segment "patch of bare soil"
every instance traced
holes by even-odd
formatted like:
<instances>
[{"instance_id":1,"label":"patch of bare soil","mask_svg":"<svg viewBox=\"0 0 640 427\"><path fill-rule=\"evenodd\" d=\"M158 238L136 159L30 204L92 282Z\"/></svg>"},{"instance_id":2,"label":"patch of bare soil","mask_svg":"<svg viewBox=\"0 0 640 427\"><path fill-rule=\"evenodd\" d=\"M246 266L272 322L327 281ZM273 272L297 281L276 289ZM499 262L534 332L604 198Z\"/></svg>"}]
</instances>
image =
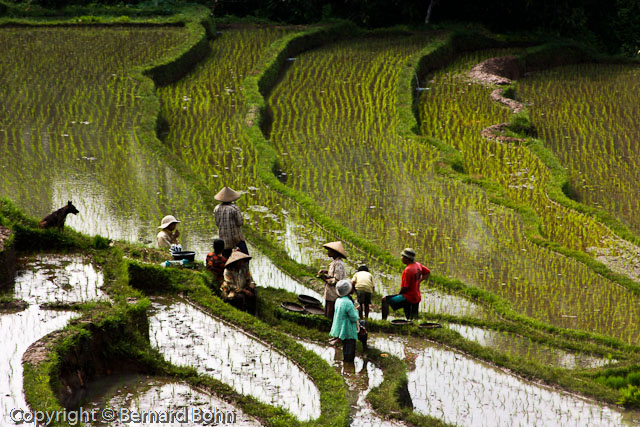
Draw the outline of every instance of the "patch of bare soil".
<instances>
[{"instance_id":1,"label":"patch of bare soil","mask_svg":"<svg viewBox=\"0 0 640 427\"><path fill-rule=\"evenodd\" d=\"M492 125L482 130L481 133L482 137L504 143L518 143L525 142L525 139L513 137L502 135L502 134L506 129L508 125L507 123L499 123L501 124Z\"/></svg>"},{"instance_id":2,"label":"patch of bare soil","mask_svg":"<svg viewBox=\"0 0 640 427\"><path fill-rule=\"evenodd\" d=\"M512 80L520 78L521 72L517 59L513 56L498 57L490 58L474 66L469 73L471 79L482 84L489 85L506 85L511 84Z\"/></svg>"},{"instance_id":3,"label":"patch of bare soil","mask_svg":"<svg viewBox=\"0 0 640 427\"><path fill-rule=\"evenodd\" d=\"M524 105L520 102L516 100L506 97L502 95L502 91L499 87L498 89L493 90L490 96L493 101L503 104L515 113L521 112L524 108Z\"/></svg>"},{"instance_id":4,"label":"patch of bare soil","mask_svg":"<svg viewBox=\"0 0 640 427\"><path fill-rule=\"evenodd\" d=\"M588 248L588 252L594 255L596 259L604 264L614 272L625 275L635 281L640 281L640 249L635 245L617 237L615 240L609 241L611 248L604 248L592 247Z\"/></svg>"},{"instance_id":5,"label":"patch of bare soil","mask_svg":"<svg viewBox=\"0 0 640 427\"><path fill-rule=\"evenodd\" d=\"M16 312L24 310L28 307L28 303L23 300L13 300L9 301L0 302L0 312Z\"/></svg>"}]
</instances>

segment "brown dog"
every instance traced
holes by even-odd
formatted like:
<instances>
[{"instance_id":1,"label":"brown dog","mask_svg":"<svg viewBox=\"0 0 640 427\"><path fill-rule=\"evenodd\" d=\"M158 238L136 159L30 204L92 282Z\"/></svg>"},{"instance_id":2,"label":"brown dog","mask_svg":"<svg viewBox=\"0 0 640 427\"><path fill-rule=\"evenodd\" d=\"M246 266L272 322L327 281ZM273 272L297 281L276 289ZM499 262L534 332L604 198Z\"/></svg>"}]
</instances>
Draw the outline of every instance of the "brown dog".
<instances>
[{"instance_id":1,"label":"brown dog","mask_svg":"<svg viewBox=\"0 0 640 427\"><path fill-rule=\"evenodd\" d=\"M67 205L53 212L40 221L39 226L41 228L46 228L57 227L59 231L63 230L67 214L78 214L79 212L70 200Z\"/></svg>"}]
</instances>

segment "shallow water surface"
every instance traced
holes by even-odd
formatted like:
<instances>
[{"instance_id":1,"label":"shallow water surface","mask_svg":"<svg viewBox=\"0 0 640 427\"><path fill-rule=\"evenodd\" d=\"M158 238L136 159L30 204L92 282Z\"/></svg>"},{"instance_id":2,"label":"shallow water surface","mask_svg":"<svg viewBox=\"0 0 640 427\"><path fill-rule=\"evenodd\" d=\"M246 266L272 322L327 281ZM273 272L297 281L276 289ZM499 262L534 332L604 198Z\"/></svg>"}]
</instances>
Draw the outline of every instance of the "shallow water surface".
<instances>
[{"instance_id":1,"label":"shallow water surface","mask_svg":"<svg viewBox=\"0 0 640 427\"><path fill-rule=\"evenodd\" d=\"M0 314L0 352L0 419L2 419L2 425L13 425L9 418L10 411L15 408L28 409L23 393L23 379L22 356L29 346L49 333L65 326L69 320L79 316L74 313L46 310L42 310L36 305L32 305L26 310L11 314Z\"/></svg>"},{"instance_id":2,"label":"shallow water surface","mask_svg":"<svg viewBox=\"0 0 640 427\"><path fill-rule=\"evenodd\" d=\"M211 376L231 386L239 393L250 395L267 404L283 407L301 420L311 420L320 416L320 397L318 389L308 376L294 363L273 349L250 337L241 331L220 321L185 303L179 302L170 305L154 303L155 313L150 319L150 342L171 362L180 366L193 366L201 373Z\"/></svg>"},{"instance_id":3,"label":"shallow water surface","mask_svg":"<svg viewBox=\"0 0 640 427\"><path fill-rule=\"evenodd\" d=\"M247 427L260 426L261 424L230 404L214 396L194 388L186 384L173 382L169 379L136 375L114 375L92 383L89 387L97 391L83 406L86 410L111 408L117 411L122 408L138 413L146 411L157 413L181 413L185 408L195 414L210 414L214 416L226 417L231 416L234 423L230 424ZM89 425L96 427L107 426L119 427L128 425L143 426L159 425L166 426L179 426L185 424L180 422L172 423L130 422L124 423L120 421L112 423L98 422ZM191 419L192 425L198 424Z\"/></svg>"},{"instance_id":4,"label":"shallow water surface","mask_svg":"<svg viewBox=\"0 0 640 427\"><path fill-rule=\"evenodd\" d=\"M532 426L586 426L597 425L618 426L636 425L640 421L635 413L628 413L616 407L602 404L526 381L481 362L423 340L410 340L405 337L387 337L380 335L369 338L374 347L405 359L412 368L408 374L410 394L416 411L442 419L446 422L458 425L491 426L509 426L513 425Z\"/></svg>"},{"instance_id":5,"label":"shallow water surface","mask_svg":"<svg viewBox=\"0 0 640 427\"><path fill-rule=\"evenodd\" d=\"M580 368L590 368L601 367L607 364L615 362L615 360L610 360L582 353L575 353L553 348L512 333L500 332L471 326L455 324L448 324L449 328L459 333L465 338L476 342L481 345L490 347L508 353L512 353L542 363L554 365L569 369Z\"/></svg>"},{"instance_id":6,"label":"shallow water surface","mask_svg":"<svg viewBox=\"0 0 640 427\"><path fill-rule=\"evenodd\" d=\"M32 304L51 303L72 303L108 299L102 290L103 282L103 275L89 260L80 255L40 255L23 260L26 264L17 274L15 281L14 297L24 300Z\"/></svg>"},{"instance_id":7,"label":"shallow water surface","mask_svg":"<svg viewBox=\"0 0 640 427\"><path fill-rule=\"evenodd\" d=\"M342 361L342 350L337 348L304 341L297 341L305 348L318 354L326 361L338 369L340 369L351 392L356 394L351 397L355 400L355 404L352 404L351 419L350 427L368 427L372 426L381 427L401 427L407 425L397 420L387 420L376 414L374 410L366 399L367 394L375 387L381 384L383 380L383 371L363 358L356 356L353 366L351 371Z\"/></svg>"}]
</instances>

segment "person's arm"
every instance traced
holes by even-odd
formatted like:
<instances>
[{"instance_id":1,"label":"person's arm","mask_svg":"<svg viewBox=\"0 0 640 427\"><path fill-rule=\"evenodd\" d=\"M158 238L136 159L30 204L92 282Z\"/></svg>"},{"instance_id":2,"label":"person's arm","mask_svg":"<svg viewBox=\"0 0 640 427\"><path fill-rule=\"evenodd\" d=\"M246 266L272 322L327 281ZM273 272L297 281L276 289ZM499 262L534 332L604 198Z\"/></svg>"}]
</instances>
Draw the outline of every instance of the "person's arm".
<instances>
[{"instance_id":1,"label":"person's arm","mask_svg":"<svg viewBox=\"0 0 640 427\"><path fill-rule=\"evenodd\" d=\"M424 280L429 278L430 274L430 269L424 266L422 266L422 279Z\"/></svg>"},{"instance_id":2,"label":"person's arm","mask_svg":"<svg viewBox=\"0 0 640 427\"><path fill-rule=\"evenodd\" d=\"M159 247L162 248L170 248L171 244L171 241L167 233L162 233L157 236L157 242Z\"/></svg>"}]
</instances>

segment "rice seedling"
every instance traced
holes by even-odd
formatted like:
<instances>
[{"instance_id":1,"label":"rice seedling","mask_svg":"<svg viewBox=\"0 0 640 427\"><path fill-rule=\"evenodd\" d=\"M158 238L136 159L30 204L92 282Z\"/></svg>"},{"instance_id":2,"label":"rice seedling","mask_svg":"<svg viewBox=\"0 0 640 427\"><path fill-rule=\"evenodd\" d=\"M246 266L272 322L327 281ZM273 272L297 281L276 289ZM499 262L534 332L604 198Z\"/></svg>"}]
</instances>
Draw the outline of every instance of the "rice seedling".
<instances>
[{"instance_id":1,"label":"rice seedling","mask_svg":"<svg viewBox=\"0 0 640 427\"><path fill-rule=\"evenodd\" d=\"M433 345L403 339L385 342L386 338L373 337L372 345L403 358L406 353L417 354L415 369L408 373L410 394L416 411L438 417L444 421L458 425L582 425L586 424L607 425L630 425L626 414L617 408L597 403L539 385L530 383L461 354Z\"/></svg>"},{"instance_id":2,"label":"rice seedling","mask_svg":"<svg viewBox=\"0 0 640 427\"><path fill-rule=\"evenodd\" d=\"M465 338L476 342L481 345L493 348L509 354L521 356L539 363L553 365L569 369L582 368L590 368L601 367L607 364L616 362L615 360L605 359L582 353L576 353L554 348L547 345L541 344L528 338L507 332L502 332L470 326L457 324L448 324L449 328L459 333Z\"/></svg>"},{"instance_id":3,"label":"rice seedling","mask_svg":"<svg viewBox=\"0 0 640 427\"><path fill-rule=\"evenodd\" d=\"M242 426L260 426L259 422L245 414L237 408L226 402L214 396L202 392L186 384L172 382L161 378L134 376L121 377L117 376L91 385L94 387L100 386L100 392L83 406L88 409L97 408L124 408L136 413L147 411L158 413L182 411L182 408L189 408L188 413L189 417L195 411L203 411L200 413L235 413L235 424ZM197 421L189 418L188 422L196 423Z\"/></svg>"},{"instance_id":4,"label":"rice seedling","mask_svg":"<svg viewBox=\"0 0 640 427\"><path fill-rule=\"evenodd\" d=\"M287 174L287 184L310 195L330 214L347 226L392 252L411 246L417 249L421 260L434 271L492 291L512 302L516 310L529 316L565 327L593 330L632 342L637 339L639 330L629 319L638 317L637 297L575 261L533 244L525 238L522 222L513 212L490 203L482 192L455 181L437 178L431 170L437 154L433 149L403 139L392 133L395 126L395 77L404 60L429 40L417 36L343 41L299 55L269 98L274 120L270 137L279 150L281 167ZM483 159L486 165L468 167L473 174L503 171L505 189L516 180L536 182L533 193L539 193L538 181L548 179L538 159L522 147L517 152L504 145L492 145L497 152L481 154L463 145L485 126L506 120L510 113L490 103L486 90L453 77L456 71L481 61L477 55L462 60L436 75L447 79L439 85L433 84L421 103L424 131L460 148L466 160ZM531 200L515 194L524 190L512 188L513 198L538 206L545 199L545 210L564 216L553 220L557 230L567 225L558 236L577 240L568 247L592 245L597 232L586 233L593 221L564 211L540 194ZM479 150L489 145L474 141ZM474 122L472 130L464 123ZM499 176L487 175L500 182ZM607 304L612 297L617 303Z\"/></svg>"},{"instance_id":5,"label":"rice seedling","mask_svg":"<svg viewBox=\"0 0 640 427\"><path fill-rule=\"evenodd\" d=\"M638 134L638 67L630 65L580 64L530 74L518 82L517 93L523 100L532 104L530 108L533 121L541 137L567 168L572 189L577 199L586 204L602 208L619 218L636 233L640 235L640 208L638 183L640 176L638 160L640 156L638 145L634 143L634 135Z\"/></svg>"},{"instance_id":6,"label":"rice seedling","mask_svg":"<svg viewBox=\"0 0 640 427\"><path fill-rule=\"evenodd\" d=\"M193 366L202 374L213 375L218 379L230 385L240 393L252 395L263 402L283 407L302 420L314 419L320 416L320 399L318 389L304 372L294 363L274 350L249 337L239 330L211 317L185 303L176 303L169 306L159 306L156 313L150 320L150 335L158 339L151 343L171 362L180 366ZM306 396L302 402L295 398L302 393ZM159 335L153 332L160 331Z\"/></svg>"}]
</instances>

